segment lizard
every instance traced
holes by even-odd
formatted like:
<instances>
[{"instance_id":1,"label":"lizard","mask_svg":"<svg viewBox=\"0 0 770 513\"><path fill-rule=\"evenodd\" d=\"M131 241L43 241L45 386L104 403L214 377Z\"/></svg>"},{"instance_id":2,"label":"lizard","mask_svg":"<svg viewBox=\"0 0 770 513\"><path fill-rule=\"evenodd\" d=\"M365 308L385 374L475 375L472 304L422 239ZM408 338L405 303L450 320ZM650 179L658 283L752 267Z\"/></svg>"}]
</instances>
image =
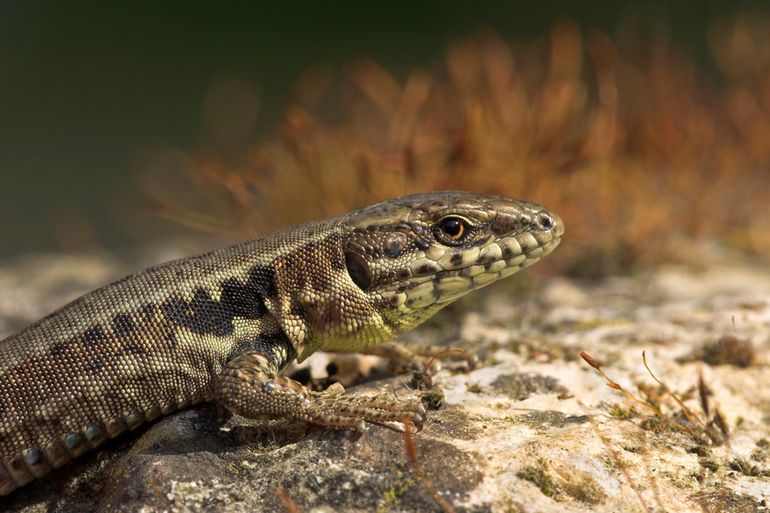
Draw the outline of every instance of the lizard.
<instances>
[{"instance_id":1,"label":"lizard","mask_svg":"<svg viewBox=\"0 0 770 513\"><path fill-rule=\"evenodd\" d=\"M170 413L206 401L216 401L227 411L248 418L284 419L334 428L364 430L366 423L423 425L426 413L418 398L397 398L385 392L372 395L347 394L338 383L318 393L281 374L293 360L301 362L316 351L366 351L413 328L456 299L534 263L557 248L565 228L559 216L536 204L503 197L447 191L420 194L378 203L342 215L300 225L222 249L157 265L92 291L0 342L0 495L6 495L125 432Z\"/></svg>"}]
</instances>

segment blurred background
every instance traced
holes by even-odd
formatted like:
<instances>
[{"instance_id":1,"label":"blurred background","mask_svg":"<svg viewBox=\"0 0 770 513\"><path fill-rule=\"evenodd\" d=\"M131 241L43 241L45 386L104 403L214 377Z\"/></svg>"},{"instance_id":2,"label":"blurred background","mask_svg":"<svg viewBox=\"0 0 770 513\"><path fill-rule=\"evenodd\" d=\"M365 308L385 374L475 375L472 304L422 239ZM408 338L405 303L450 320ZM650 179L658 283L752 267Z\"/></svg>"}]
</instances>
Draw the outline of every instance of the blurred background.
<instances>
[{"instance_id":1,"label":"blurred background","mask_svg":"<svg viewBox=\"0 0 770 513\"><path fill-rule=\"evenodd\" d=\"M206 2L72 2L3 0L0 11L0 258L42 251L124 250L179 236L230 241L403 194L436 189L463 189L509 195L543 203L564 216L569 233L553 266L576 275L595 276L668 261L694 262L715 251L764 258L770 253L770 10L763 1L653 1L453 2L443 1L231 3L215 10Z\"/></svg>"}]
</instances>

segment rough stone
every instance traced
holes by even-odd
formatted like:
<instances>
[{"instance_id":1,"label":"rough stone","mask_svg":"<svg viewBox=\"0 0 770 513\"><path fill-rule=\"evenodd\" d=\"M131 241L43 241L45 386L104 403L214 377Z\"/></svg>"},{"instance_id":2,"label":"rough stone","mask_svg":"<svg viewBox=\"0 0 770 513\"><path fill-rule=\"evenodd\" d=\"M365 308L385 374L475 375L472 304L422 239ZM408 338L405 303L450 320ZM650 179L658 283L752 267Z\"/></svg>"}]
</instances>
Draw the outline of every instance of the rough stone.
<instances>
[{"instance_id":1,"label":"rough stone","mask_svg":"<svg viewBox=\"0 0 770 513\"><path fill-rule=\"evenodd\" d=\"M303 426L267 425L235 417L224 420L212 404L178 413L110 442L100 450L0 500L0 509L17 512L154 511L188 512L209 511L256 512L288 511L290 501L302 512L384 512L443 511L439 499L458 512L671 512L766 512L770 501L770 377L770 272L743 266L722 266L712 269L661 268L640 276L613 278L590 284L561 279L535 281L524 294L515 286L516 278L494 286L405 337L405 341L457 346L477 352L483 363L470 373L441 372L432 378L444 391L445 405L430 413L424 429L414 435L415 456L405 435L373 424L362 435ZM51 257L0 266L0 337L11 333L68 299L118 275L123 268L107 258ZM317 355L306 364L313 374L356 367L353 393L387 389L403 395L408 376L382 378L384 364L368 356L329 367L330 355ZM598 362L607 379L578 356L583 351ZM723 344L740 341L737 354Z\"/></svg>"}]
</instances>

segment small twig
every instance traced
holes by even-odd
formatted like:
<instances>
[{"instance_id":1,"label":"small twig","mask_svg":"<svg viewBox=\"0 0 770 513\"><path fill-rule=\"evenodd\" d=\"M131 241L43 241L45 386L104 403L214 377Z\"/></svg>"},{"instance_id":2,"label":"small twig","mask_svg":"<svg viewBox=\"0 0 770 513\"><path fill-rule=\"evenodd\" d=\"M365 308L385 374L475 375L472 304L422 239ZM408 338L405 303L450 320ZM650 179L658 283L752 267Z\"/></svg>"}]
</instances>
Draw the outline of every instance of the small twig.
<instances>
[{"instance_id":1,"label":"small twig","mask_svg":"<svg viewBox=\"0 0 770 513\"><path fill-rule=\"evenodd\" d=\"M723 415L719 409L717 409L714 414L714 421L724 435L729 448L729 437L730 431L728 425L723 416Z\"/></svg>"},{"instance_id":2,"label":"small twig","mask_svg":"<svg viewBox=\"0 0 770 513\"><path fill-rule=\"evenodd\" d=\"M606 380L609 387L623 394L628 399L644 407L652 412L654 416L665 418L665 416L659 408L633 395L625 389L619 384L610 379L602 369L602 363L595 359L585 352L581 352L580 356L600 374ZM674 420L671 425L682 430L695 439L697 435L687 426Z\"/></svg>"},{"instance_id":3,"label":"small twig","mask_svg":"<svg viewBox=\"0 0 770 513\"><path fill-rule=\"evenodd\" d=\"M657 378L648 365L646 358L646 352L642 350L643 363L649 374L664 390L668 394L669 394L680 407L682 411L689 421L699 425L705 430L706 427L702 420L695 415L683 402L678 396L671 391L667 385Z\"/></svg>"},{"instance_id":4,"label":"small twig","mask_svg":"<svg viewBox=\"0 0 770 513\"><path fill-rule=\"evenodd\" d=\"M426 363L426 371L432 366L434 362L445 355L453 353L463 354L468 352L458 348L448 348L433 355Z\"/></svg>"},{"instance_id":5,"label":"small twig","mask_svg":"<svg viewBox=\"0 0 770 513\"><path fill-rule=\"evenodd\" d=\"M703 377L703 370L702 366L699 366L698 379L698 390L701 407L707 419L710 417L710 405L708 397L708 390Z\"/></svg>"},{"instance_id":6,"label":"small twig","mask_svg":"<svg viewBox=\"0 0 770 513\"><path fill-rule=\"evenodd\" d=\"M419 463L417 449L412 430L413 426L410 420L404 420L404 437L407 455L411 463L420 482L426 490L430 493L434 500L445 513L456 513L453 507L442 497L437 492L431 480L425 473Z\"/></svg>"},{"instance_id":7,"label":"small twig","mask_svg":"<svg viewBox=\"0 0 770 513\"><path fill-rule=\"evenodd\" d=\"M606 380L609 387L620 392L630 400L642 406L651 411L656 415L663 416L662 412L655 406L635 396L622 387L621 385L615 382L607 376L602 369L602 364L587 353L585 352L580 352L580 356L602 376Z\"/></svg>"},{"instance_id":8,"label":"small twig","mask_svg":"<svg viewBox=\"0 0 770 513\"><path fill-rule=\"evenodd\" d=\"M288 513L301 513L301 511L297 505L293 500L286 489L280 486L275 489L275 494L281 504Z\"/></svg>"}]
</instances>

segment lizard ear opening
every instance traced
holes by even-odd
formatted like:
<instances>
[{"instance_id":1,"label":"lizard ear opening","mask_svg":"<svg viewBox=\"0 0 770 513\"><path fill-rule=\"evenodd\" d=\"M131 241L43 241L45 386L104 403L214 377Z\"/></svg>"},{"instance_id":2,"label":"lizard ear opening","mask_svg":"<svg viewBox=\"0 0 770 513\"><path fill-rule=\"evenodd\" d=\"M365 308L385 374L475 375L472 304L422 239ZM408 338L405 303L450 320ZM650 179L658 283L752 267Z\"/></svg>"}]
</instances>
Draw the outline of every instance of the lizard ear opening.
<instances>
[{"instance_id":1,"label":"lizard ear opening","mask_svg":"<svg viewBox=\"0 0 770 513\"><path fill-rule=\"evenodd\" d=\"M345 253L345 262L346 268L353 282L360 288L365 291L369 289L372 286L373 278L371 271L367 263L363 257L356 253L349 251Z\"/></svg>"}]
</instances>

